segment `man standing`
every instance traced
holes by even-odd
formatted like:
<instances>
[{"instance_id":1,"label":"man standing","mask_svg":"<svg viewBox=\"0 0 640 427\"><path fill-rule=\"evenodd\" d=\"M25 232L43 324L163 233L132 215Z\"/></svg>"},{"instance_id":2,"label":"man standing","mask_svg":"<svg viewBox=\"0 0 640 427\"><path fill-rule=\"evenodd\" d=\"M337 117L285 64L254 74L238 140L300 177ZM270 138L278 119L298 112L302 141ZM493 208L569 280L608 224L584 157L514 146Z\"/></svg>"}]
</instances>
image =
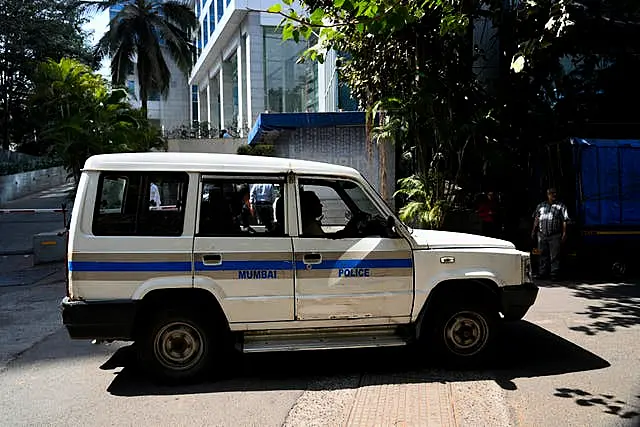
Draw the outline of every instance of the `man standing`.
<instances>
[{"instance_id":1,"label":"man standing","mask_svg":"<svg viewBox=\"0 0 640 427\"><path fill-rule=\"evenodd\" d=\"M553 188L547 189L547 200L538 205L533 215L534 222L531 235L533 240L536 236L537 231L539 255L539 277L544 278L549 277L549 272L552 279L557 278L560 270L560 259L559 257L561 246L566 240L567 232L568 212L566 206L557 200L557 191Z\"/></svg>"}]
</instances>

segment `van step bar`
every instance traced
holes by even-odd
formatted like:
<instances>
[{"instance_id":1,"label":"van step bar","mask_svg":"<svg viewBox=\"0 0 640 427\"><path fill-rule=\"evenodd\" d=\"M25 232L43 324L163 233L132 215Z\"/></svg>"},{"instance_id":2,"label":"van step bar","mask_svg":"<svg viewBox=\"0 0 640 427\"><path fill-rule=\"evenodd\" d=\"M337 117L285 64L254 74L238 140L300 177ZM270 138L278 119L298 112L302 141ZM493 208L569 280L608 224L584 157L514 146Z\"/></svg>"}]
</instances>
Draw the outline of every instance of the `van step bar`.
<instances>
[{"instance_id":1,"label":"van step bar","mask_svg":"<svg viewBox=\"0 0 640 427\"><path fill-rule=\"evenodd\" d=\"M303 333L281 334L274 335L270 334L250 335L245 335L242 351L248 353L317 350L348 349L403 346L407 344L407 340L390 329L367 331L366 335L353 332L337 332L320 334L316 331L315 333Z\"/></svg>"}]
</instances>

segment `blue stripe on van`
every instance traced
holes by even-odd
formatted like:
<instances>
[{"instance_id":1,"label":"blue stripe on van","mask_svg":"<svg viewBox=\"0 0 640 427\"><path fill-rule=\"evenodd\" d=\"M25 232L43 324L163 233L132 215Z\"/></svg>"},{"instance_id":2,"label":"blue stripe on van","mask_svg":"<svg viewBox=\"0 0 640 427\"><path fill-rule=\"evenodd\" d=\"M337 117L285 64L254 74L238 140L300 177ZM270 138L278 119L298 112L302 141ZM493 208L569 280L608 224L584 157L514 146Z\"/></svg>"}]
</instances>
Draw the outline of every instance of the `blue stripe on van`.
<instances>
[{"instance_id":1,"label":"blue stripe on van","mask_svg":"<svg viewBox=\"0 0 640 427\"><path fill-rule=\"evenodd\" d=\"M191 262L108 262L86 261L69 261L69 270L76 272L116 272L120 271L127 272L191 272ZM313 264L311 269L320 269L324 270L356 268L411 268L413 264L411 259L371 259L359 260L324 260L319 264ZM205 265L200 261L195 263L195 271L223 271L246 270L273 270L284 271L293 269L294 264L289 261L253 261L227 261L219 265ZM295 265L296 269L305 270L307 265L299 260Z\"/></svg>"},{"instance_id":2,"label":"blue stripe on van","mask_svg":"<svg viewBox=\"0 0 640 427\"><path fill-rule=\"evenodd\" d=\"M324 260L319 264L313 264L311 269L338 269L361 268L411 268L413 264L411 259L368 259L362 260L355 259L351 260ZM306 264L299 260L296 264L296 268L300 270L306 269Z\"/></svg>"},{"instance_id":3,"label":"blue stripe on van","mask_svg":"<svg viewBox=\"0 0 640 427\"><path fill-rule=\"evenodd\" d=\"M191 272L191 262L107 262L85 261L69 261L69 270L76 272L116 272L120 271L127 272Z\"/></svg>"}]
</instances>

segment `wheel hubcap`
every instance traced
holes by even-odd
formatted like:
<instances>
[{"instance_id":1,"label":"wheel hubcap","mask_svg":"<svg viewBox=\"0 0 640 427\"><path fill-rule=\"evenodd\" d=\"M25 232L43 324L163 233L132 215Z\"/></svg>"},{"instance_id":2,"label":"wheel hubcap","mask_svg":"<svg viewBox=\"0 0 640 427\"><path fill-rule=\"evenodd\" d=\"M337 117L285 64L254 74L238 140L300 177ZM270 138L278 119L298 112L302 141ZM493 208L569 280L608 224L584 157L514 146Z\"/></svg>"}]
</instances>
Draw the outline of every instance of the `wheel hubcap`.
<instances>
[{"instance_id":1,"label":"wheel hubcap","mask_svg":"<svg viewBox=\"0 0 640 427\"><path fill-rule=\"evenodd\" d=\"M156 338L154 344L154 352L157 359L164 367L174 370L185 370L191 368L200 361L203 353L203 339L201 333L190 324L182 322L173 322L166 325L156 334Z\"/></svg>"},{"instance_id":2,"label":"wheel hubcap","mask_svg":"<svg viewBox=\"0 0 640 427\"><path fill-rule=\"evenodd\" d=\"M612 266L612 270L614 274L618 276L622 276L625 274L626 270L626 264L622 262L614 262Z\"/></svg>"},{"instance_id":3,"label":"wheel hubcap","mask_svg":"<svg viewBox=\"0 0 640 427\"><path fill-rule=\"evenodd\" d=\"M467 311L460 312L450 317L446 324L444 332L446 345L450 350L456 354L466 356L470 356L482 350L488 339L488 326L486 321L482 316L477 313Z\"/></svg>"}]
</instances>

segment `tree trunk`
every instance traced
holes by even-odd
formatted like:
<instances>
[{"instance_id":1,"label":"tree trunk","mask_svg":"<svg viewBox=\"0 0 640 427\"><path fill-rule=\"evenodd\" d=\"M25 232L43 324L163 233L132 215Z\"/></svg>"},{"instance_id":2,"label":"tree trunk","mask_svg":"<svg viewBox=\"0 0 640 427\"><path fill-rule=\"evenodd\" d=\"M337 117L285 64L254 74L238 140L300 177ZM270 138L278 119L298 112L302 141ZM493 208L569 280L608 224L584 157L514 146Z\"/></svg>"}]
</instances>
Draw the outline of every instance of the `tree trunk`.
<instances>
[{"instance_id":1,"label":"tree trunk","mask_svg":"<svg viewBox=\"0 0 640 427\"><path fill-rule=\"evenodd\" d=\"M9 87L4 88L7 92L5 96L4 111L4 123L2 135L3 138L2 143L2 150L9 150L10 146L10 128L9 124L10 120L10 112L11 104L10 100Z\"/></svg>"},{"instance_id":2,"label":"tree trunk","mask_svg":"<svg viewBox=\"0 0 640 427\"><path fill-rule=\"evenodd\" d=\"M147 90L145 86L141 85L140 89L141 109L144 117L147 118L148 106L148 94Z\"/></svg>"}]
</instances>

